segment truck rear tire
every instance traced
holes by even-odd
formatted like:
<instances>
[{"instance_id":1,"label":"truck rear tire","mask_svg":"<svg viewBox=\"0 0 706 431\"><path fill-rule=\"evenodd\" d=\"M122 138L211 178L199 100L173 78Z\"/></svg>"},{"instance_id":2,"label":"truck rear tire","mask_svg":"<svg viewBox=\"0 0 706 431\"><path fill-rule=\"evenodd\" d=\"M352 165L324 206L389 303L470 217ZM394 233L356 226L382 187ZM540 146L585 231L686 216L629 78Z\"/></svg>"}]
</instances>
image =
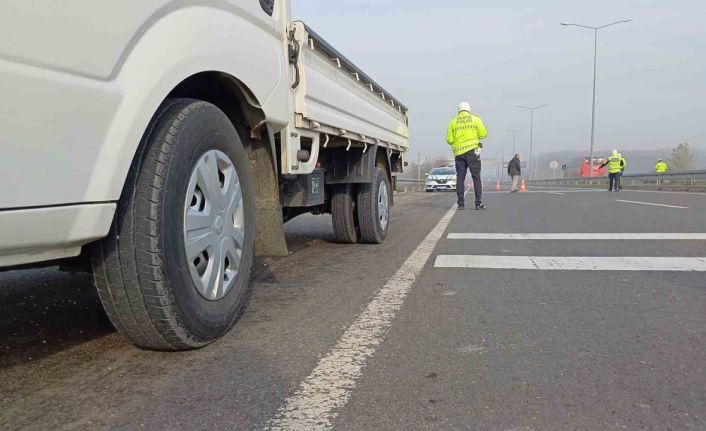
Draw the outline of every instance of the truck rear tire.
<instances>
[{"instance_id":1,"label":"truck rear tire","mask_svg":"<svg viewBox=\"0 0 706 431\"><path fill-rule=\"evenodd\" d=\"M170 99L163 104L150 123L129 173L109 236L92 246L92 264L96 286L107 314L119 332L138 347L156 350L183 350L201 347L217 339L229 330L244 307L254 251L255 227L255 204L249 161L241 140L228 117L213 104L190 99Z\"/></svg>"},{"instance_id":2,"label":"truck rear tire","mask_svg":"<svg viewBox=\"0 0 706 431\"><path fill-rule=\"evenodd\" d=\"M351 184L342 184L333 186L333 193L331 205L332 207L332 222L335 235L337 241L346 244L354 244L359 241L360 235L355 204L356 197L354 191L354 186Z\"/></svg>"},{"instance_id":3,"label":"truck rear tire","mask_svg":"<svg viewBox=\"0 0 706 431\"><path fill-rule=\"evenodd\" d=\"M357 209L360 231L360 242L370 244L379 244L383 242L387 234L389 226L390 194L390 183L385 170L376 166L374 177L372 184L361 184L359 188L357 199Z\"/></svg>"}]
</instances>

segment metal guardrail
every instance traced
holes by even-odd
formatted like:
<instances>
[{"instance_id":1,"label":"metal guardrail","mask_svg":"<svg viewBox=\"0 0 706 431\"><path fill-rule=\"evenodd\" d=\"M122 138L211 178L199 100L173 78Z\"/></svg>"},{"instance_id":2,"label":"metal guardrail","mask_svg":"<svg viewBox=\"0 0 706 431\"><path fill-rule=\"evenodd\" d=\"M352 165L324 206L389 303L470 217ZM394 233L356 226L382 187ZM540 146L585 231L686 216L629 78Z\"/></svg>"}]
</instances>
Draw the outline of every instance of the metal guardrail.
<instances>
[{"instance_id":1,"label":"metal guardrail","mask_svg":"<svg viewBox=\"0 0 706 431\"><path fill-rule=\"evenodd\" d=\"M663 190L672 190L706 192L706 170L693 170L695 171L669 172L661 174L652 173L632 174L623 174L621 181L624 188ZM608 183L608 176L596 177L570 178L539 180L530 181L528 185L541 186L593 187L605 187Z\"/></svg>"},{"instance_id":2,"label":"metal guardrail","mask_svg":"<svg viewBox=\"0 0 706 431\"><path fill-rule=\"evenodd\" d=\"M407 179L405 178L395 177L395 191L400 192L421 192L425 190L426 181L424 180Z\"/></svg>"}]
</instances>

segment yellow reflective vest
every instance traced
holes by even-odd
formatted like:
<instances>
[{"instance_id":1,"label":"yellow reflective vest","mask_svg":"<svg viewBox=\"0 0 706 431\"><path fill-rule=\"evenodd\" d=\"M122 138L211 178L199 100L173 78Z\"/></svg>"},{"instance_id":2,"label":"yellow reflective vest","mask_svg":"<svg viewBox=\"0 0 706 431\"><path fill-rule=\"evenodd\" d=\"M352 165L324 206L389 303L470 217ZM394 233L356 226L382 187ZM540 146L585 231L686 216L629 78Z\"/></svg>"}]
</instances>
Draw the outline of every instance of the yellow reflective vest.
<instances>
[{"instance_id":1,"label":"yellow reflective vest","mask_svg":"<svg viewBox=\"0 0 706 431\"><path fill-rule=\"evenodd\" d=\"M446 140L451 147L455 156L462 155L479 147L479 141L487 137L488 133L480 117L471 114L463 110L449 123Z\"/></svg>"},{"instance_id":2,"label":"yellow reflective vest","mask_svg":"<svg viewBox=\"0 0 706 431\"><path fill-rule=\"evenodd\" d=\"M611 155L608 159L607 165L608 173L612 174L621 172L622 164L623 166L622 160L619 156L615 155Z\"/></svg>"},{"instance_id":3,"label":"yellow reflective vest","mask_svg":"<svg viewBox=\"0 0 706 431\"><path fill-rule=\"evenodd\" d=\"M656 164L654 170L655 168L656 173L664 173L668 171L668 167L666 163L662 161L663 162L659 162Z\"/></svg>"},{"instance_id":4,"label":"yellow reflective vest","mask_svg":"<svg viewBox=\"0 0 706 431\"><path fill-rule=\"evenodd\" d=\"M627 164L626 159L622 157L621 158L622 167L621 165L621 171L624 171L625 167L626 169Z\"/></svg>"}]
</instances>

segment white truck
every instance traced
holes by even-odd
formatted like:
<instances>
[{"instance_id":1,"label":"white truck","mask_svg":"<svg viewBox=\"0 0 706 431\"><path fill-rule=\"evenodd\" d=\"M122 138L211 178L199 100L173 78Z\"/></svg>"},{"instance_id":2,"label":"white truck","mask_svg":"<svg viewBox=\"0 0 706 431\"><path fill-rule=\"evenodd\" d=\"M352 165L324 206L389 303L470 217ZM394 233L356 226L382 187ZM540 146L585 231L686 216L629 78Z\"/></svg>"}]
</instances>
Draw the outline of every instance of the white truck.
<instances>
[{"instance_id":1,"label":"white truck","mask_svg":"<svg viewBox=\"0 0 706 431\"><path fill-rule=\"evenodd\" d=\"M67 2L4 0L0 5L0 259L1 269L89 261L105 310L117 329L137 347L160 350L184 350L206 345L228 331L243 308L254 255L286 255L283 223L301 213L331 213L336 237L343 243L381 243L388 232L394 173L404 170L403 153L408 149L407 108L302 22L291 22L289 0L147 0L120 2L77 0Z\"/></svg>"}]
</instances>

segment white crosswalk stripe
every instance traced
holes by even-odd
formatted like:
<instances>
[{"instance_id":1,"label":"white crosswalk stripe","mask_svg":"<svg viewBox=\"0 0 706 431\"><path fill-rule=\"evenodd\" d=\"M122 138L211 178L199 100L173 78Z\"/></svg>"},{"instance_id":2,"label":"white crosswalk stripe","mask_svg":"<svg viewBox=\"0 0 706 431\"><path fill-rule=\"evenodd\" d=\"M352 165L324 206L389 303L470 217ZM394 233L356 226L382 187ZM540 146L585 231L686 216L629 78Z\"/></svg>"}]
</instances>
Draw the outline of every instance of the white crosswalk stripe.
<instances>
[{"instance_id":1,"label":"white crosswalk stripe","mask_svg":"<svg viewBox=\"0 0 706 431\"><path fill-rule=\"evenodd\" d=\"M706 233L449 233L446 238L456 240L706 240Z\"/></svg>"},{"instance_id":2,"label":"white crosswalk stripe","mask_svg":"<svg viewBox=\"0 0 706 431\"><path fill-rule=\"evenodd\" d=\"M654 203L648 202L636 201L617 199L613 200L617 202L636 204L649 206L662 207L680 209L689 209L689 207L672 205Z\"/></svg>"},{"instance_id":3,"label":"white crosswalk stripe","mask_svg":"<svg viewBox=\"0 0 706 431\"><path fill-rule=\"evenodd\" d=\"M706 257L559 257L537 256L499 256L477 255L438 255L433 266L440 268L508 269L535 270L560 270L603 271L695 271L702 272L706 271Z\"/></svg>"},{"instance_id":4,"label":"white crosswalk stripe","mask_svg":"<svg viewBox=\"0 0 706 431\"><path fill-rule=\"evenodd\" d=\"M578 257L546 256L501 256L479 255L438 255L435 261L435 268L513 269L528 270L566 270L599 271L612 270L635 271L706 271L706 257ZM706 233L449 233L446 238L453 240L555 240L563 241L610 240L668 240L689 241L706 240Z\"/></svg>"}]
</instances>

